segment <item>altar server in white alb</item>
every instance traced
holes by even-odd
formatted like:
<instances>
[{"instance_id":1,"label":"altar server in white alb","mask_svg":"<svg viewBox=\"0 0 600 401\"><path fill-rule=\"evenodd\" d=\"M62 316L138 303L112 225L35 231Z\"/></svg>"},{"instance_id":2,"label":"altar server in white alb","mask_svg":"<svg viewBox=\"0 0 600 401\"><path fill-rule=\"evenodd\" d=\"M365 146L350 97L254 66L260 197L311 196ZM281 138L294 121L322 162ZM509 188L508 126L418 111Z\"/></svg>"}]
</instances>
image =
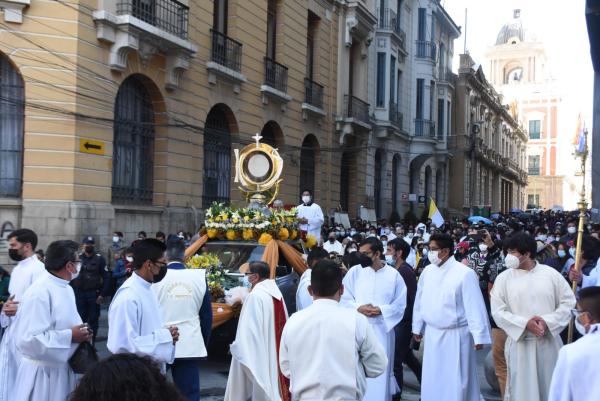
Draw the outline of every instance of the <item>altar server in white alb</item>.
<instances>
[{"instance_id":1,"label":"altar server in white alb","mask_svg":"<svg viewBox=\"0 0 600 401\"><path fill-rule=\"evenodd\" d=\"M324 222L324 216L321 207L314 202L313 195L310 190L304 190L302 193L302 204L297 207L297 217L300 224L300 230L305 231L310 235L313 235L320 244L321 238L321 229Z\"/></svg>"},{"instance_id":2,"label":"altar server in white alb","mask_svg":"<svg viewBox=\"0 0 600 401\"><path fill-rule=\"evenodd\" d=\"M412 329L415 340L420 341L424 334L424 350L421 389L421 400L426 401L480 401L481 397L478 379L475 350L481 350L484 344L490 344L491 340L488 316L475 272L459 262L453 256L454 244L452 238L445 234L435 234L430 237L428 257L431 264L425 268L419 279L413 313Z\"/></svg>"},{"instance_id":3,"label":"altar server in white alb","mask_svg":"<svg viewBox=\"0 0 600 401\"><path fill-rule=\"evenodd\" d=\"M308 253L307 260L308 268L303 273L299 281L296 293L296 310L299 311L306 308L312 304L313 298L308 289L310 285L312 268L315 264L321 260L330 258L327 251L319 247L315 247Z\"/></svg>"},{"instance_id":4,"label":"altar server in white alb","mask_svg":"<svg viewBox=\"0 0 600 401\"><path fill-rule=\"evenodd\" d=\"M579 297L575 313L575 326L583 337L575 342L560 348L558 359L553 373L548 401L597 401L600 394L600 287L596 286L583 288L579 293Z\"/></svg>"},{"instance_id":5,"label":"altar server in white alb","mask_svg":"<svg viewBox=\"0 0 600 401\"><path fill-rule=\"evenodd\" d=\"M251 285L250 293L244 302L238 323L235 341L231 345L230 350L232 357L225 394L224 401L290 401L289 381L283 374L279 367L278 357L281 335L288 316L286 307L281 293L274 280L269 279L270 267L264 262L251 262L245 278Z\"/></svg>"},{"instance_id":6,"label":"altar server in white alb","mask_svg":"<svg viewBox=\"0 0 600 401\"><path fill-rule=\"evenodd\" d=\"M206 269L187 269L183 263L185 251L185 246L182 239L175 237L168 240L166 255L168 260L167 273L163 280L151 286L156 295L160 306L163 321L168 325L177 325L180 336L176 346L174 363L169 366L175 384L188 401L200 401L200 359L208 356L206 347L211 333L212 317L211 299L206 280Z\"/></svg>"},{"instance_id":7,"label":"altar server in white alb","mask_svg":"<svg viewBox=\"0 0 600 401\"><path fill-rule=\"evenodd\" d=\"M376 377L386 372L387 362L386 353L369 324L366 317L352 309L343 307L338 303L344 290L342 283L342 272L335 262L328 260L322 260L313 267L310 289L315 301L310 307L291 316L283 331L279 356L281 369L284 375L290 378L290 390L295 401L323 400L362 400L367 386L366 377Z\"/></svg>"},{"instance_id":8,"label":"altar server in white alb","mask_svg":"<svg viewBox=\"0 0 600 401\"><path fill-rule=\"evenodd\" d=\"M31 229L18 229L8 234L9 257L18 263L14 268L11 275L9 286L10 299L3 305L0 315L0 324L5 331L0 344L0 367L13 366L13 369L0 368L0 401L12 401L11 395L13 391L17 369L20 358L16 351L14 339L15 333L13 326L23 295L35 280L45 275L44 265L37 257L35 250L38 241L37 236Z\"/></svg>"},{"instance_id":9,"label":"altar server in white alb","mask_svg":"<svg viewBox=\"0 0 600 401\"><path fill-rule=\"evenodd\" d=\"M16 335L15 340L18 351L22 357L18 369L14 390L10 395L10 401L66 401L70 393L75 389L78 377L69 366L68 361L75 351L79 343L92 340L92 332L84 325L77 311L74 293L69 282L77 276L81 265L77 253L79 247L77 243L67 240L50 243L46 253L46 270L42 277L33 283L25 293L15 325ZM1 369L14 369L14 366L2 366Z\"/></svg>"},{"instance_id":10,"label":"altar server in white alb","mask_svg":"<svg viewBox=\"0 0 600 401\"><path fill-rule=\"evenodd\" d=\"M341 301L344 306L352 308L366 316L381 345L385 350L389 362L385 372L376 378L367 378L367 390L364 397L365 401L388 401L400 390L393 373L395 334L394 328L402 319L406 307L407 293L406 285L397 270L387 264L381 259L384 252L382 243L375 237L370 237L361 243L359 251L363 260L362 264L352 267L343 279L344 291Z\"/></svg>"},{"instance_id":11,"label":"altar server in white alb","mask_svg":"<svg viewBox=\"0 0 600 401\"><path fill-rule=\"evenodd\" d=\"M519 233L508 238L503 246L507 249L505 264L508 269L498 276L491 292L491 312L496 323L508 336L505 347L507 367L507 381L504 400L511 401L547 401L553 371L561 344L560 333L569 323L572 308L577 304L573 292L561 274L551 267L536 262L537 245L535 240L527 234Z\"/></svg>"},{"instance_id":12,"label":"altar server in white alb","mask_svg":"<svg viewBox=\"0 0 600 401\"><path fill-rule=\"evenodd\" d=\"M162 364L162 371L166 371L166 364L173 362L175 355L175 345L179 336L177 326L166 326L162 320L157 298L151 287L152 283L160 282L165 276L167 272L167 261L165 255L166 245L162 242L155 239L144 239L135 245L133 249L133 263L134 271L130 278L119 288L114 297L109 308L109 328L107 344L108 350L114 354L121 353L133 353L139 356L148 356Z\"/></svg>"}]
</instances>

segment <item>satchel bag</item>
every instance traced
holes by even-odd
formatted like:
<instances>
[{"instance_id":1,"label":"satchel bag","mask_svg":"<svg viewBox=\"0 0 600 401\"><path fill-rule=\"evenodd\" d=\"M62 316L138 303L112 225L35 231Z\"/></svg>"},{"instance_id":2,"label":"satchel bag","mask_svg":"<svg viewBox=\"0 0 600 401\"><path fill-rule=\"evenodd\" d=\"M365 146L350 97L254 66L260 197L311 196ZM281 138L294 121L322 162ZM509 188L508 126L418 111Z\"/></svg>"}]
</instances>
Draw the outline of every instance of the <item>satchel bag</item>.
<instances>
[{"instance_id":1,"label":"satchel bag","mask_svg":"<svg viewBox=\"0 0 600 401\"><path fill-rule=\"evenodd\" d=\"M96 349L88 342L84 342L79 344L79 345L71 357L68 362L73 371L78 374L85 374L87 370L93 366L99 360Z\"/></svg>"}]
</instances>

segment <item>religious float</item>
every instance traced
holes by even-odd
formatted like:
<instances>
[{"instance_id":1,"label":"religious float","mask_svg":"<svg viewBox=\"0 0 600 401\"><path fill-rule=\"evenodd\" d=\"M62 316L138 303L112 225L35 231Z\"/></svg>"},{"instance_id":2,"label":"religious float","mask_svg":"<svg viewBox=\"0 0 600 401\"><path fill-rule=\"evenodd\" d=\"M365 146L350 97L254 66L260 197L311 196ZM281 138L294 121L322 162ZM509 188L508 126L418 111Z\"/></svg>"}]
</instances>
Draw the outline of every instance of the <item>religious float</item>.
<instances>
[{"instance_id":1,"label":"religious float","mask_svg":"<svg viewBox=\"0 0 600 401\"><path fill-rule=\"evenodd\" d=\"M287 210L267 207L277 197L282 179L283 161L276 149L267 144L259 142L261 138L258 134L254 137L255 142L239 150L235 150L236 163L235 182L239 184L239 189L248 203L246 207L234 207L215 202L205 211L205 222L199 237L185 252L187 268L199 268L206 269L209 289L212 297L213 321L213 329L225 324L239 315L243 290L241 286L241 279L249 261L262 260L270 266L271 278L275 280L283 294L290 313L295 310L295 292L299 277L307 267L301 250L307 250L315 246L317 242L315 238L300 231L295 209Z\"/></svg>"}]
</instances>

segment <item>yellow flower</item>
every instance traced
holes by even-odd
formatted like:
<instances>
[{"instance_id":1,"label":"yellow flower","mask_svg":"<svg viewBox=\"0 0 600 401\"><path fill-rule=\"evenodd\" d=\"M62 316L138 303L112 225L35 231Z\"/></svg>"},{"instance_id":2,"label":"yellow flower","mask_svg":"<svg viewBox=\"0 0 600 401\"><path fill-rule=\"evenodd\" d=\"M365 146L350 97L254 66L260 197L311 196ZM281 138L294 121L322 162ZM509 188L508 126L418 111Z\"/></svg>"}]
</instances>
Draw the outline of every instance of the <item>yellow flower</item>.
<instances>
[{"instance_id":1,"label":"yellow flower","mask_svg":"<svg viewBox=\"0 0 600 401\"><path fill-rule=\"evenodd\" d=\"M273 239L271 235L267 233L262 233L258 241L259 244L264 245L265 245Z\"/></svg>"},{"instance_id":2,"label":"yellow flower","mask_svg":"<svg viewBox=\"0 0 600 401\"><path fill-rule=\"evenodd\" d=\"M237 234L234 230L230 229L226 231L226 238L231 241L235 240L237 236Z\"/></svg>"},{"instance_id":3,"label":"yellow flower","mask_svg":"<svg viewBox=\"0 0 600 401\"><path fill-rule=\"evenodd\" d=\"M285 241L289 238L290 234L288 229L286 228L281 228L278 233L278 236L280 240Z\"/></svg>"},{"instance_id":4,"label":"yellow flower","mask_svg":"<svg viewBox=\"0 0 600 401\"><path fill-rule=\"evenodd\" d=\"M207 230L207 235L209 239L213 239L217 237L218 232L217 229L212 228Z\"/></svg>"},{"instance_id":5,"label":"yellow flower","mask_svg":"<svg viewBox=\"0 0 600 401\"><path fill-rule=\"evenodd\" d=\"M247 241L255 239L254 238L254 233L252 229L245 229L243 232L243 239Z\"/></svg>"},{"instance_id":6,"label":"yellow flower","mask_svg":"<svg viewBox=\"0 0 600 401\"><path fill-rule=\"evenodd\" d=\"M246 215L246 216L243 217L244 222L248 222L250 221L250 217Z\"/></svg>"},{"instance_id":7,"label":"yellow flower","mask_svg":"<svg viewBox=\"0 0 600 401\"><path fill-rule=\"evenodd\" d=\"M292 230L290 235L290 239L293 240L297 239L298 235L298 231L294 229L295 230Z\"/></svg>"},{"instance_id":8,"label":"yellow flower","mask_svg":"<svg viewBox=\"0 0 600 401\"><path fill-rule=\"evenodd\" d=\"M307 235L305 244L306 248L311 249L317 244L317 241L316 237L310 234L308 235Z\"/></svg>"},{"instance_id":9,"label":"yellow flower","mask_svg":"<svg viewBox=\"0 0 600 401\"><path fill-rule=\"evenodd\" d=\"M239 218L235 217L232 219L232 223L237 224L239 223Z\"/></svg>"}]
</instances>

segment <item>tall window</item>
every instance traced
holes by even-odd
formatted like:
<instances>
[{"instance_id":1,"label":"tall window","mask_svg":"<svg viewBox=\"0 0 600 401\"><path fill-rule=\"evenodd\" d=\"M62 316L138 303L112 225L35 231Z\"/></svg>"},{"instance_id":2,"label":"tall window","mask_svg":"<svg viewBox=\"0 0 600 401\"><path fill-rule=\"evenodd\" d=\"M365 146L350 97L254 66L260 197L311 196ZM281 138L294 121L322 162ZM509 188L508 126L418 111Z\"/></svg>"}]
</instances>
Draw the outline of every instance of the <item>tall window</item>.
<instances>
[{"instance_id":1,"label":"tall window","mask_svg":"<svg viewBox=\"0 0 600 401\"><path fill-rule=\"evenodd\" d=\"M540 198L539 194L529 194L528 197L527 208L535 208L539 207L540 201L539 203L539 198Z\"/></svg>"},{"instance_id":2,"label":"tall window","mask_svg":"<svg viewBox=\"0 0 600 401\"><path fill-rule=\"evenodd\" d=\"M319 18L313 13L309 11L308 14L307 42L307 58L306 62L307 70L307 78L313 80L314 73L315 55L315 41L316 33L318 26Z\"/></svg>"},{"instance_id":3,"label":"tall window","mask_svg":"<svg viewBox=\"0 0 600 401\"><path fill-rule=\"evenodd\" d=\"M381 188L382 184L383 164L383 151L380 149L378 149L375 154L374 175L374 192L375 208L376 216L381 219L382 207L382 193Z\"/></svg>"},{"instance_id":4,"label":"tall window","mask_svg":"<svg viewBox=\"0 0 600 401\"><path fill-rule=\"evenodd\" d=\"M275 60L276 50L276 36L277 14L277 0L268 0L267 17L267 38L266 42L267 46L267 57L271 59L271 60Z\"/></svg>"},{"instance_id":5,"label":"tall window","mask_svg":"<svg viewBox=\"0 0 600 401\"><path fill-rule=\"evenodd\" d=\"M400 155L394 155L392 162L392 207L393 211L398 211L398 199L397 195L398 189L398 181L400 165Z\"/></svg>"},{"instance_id":6,"label":"tall window","mask_svg":"<svg viewBox=\"0 0 600 401\"><path fill-rule=\"evenodd\" d=\"M352 154L347 151L342 154L340 173L340 205L342 210L347 212L349 207L350 181L350 176L352 165Z\"/></svg>"},{"instance_id":7,"label":"tall window","mask_svg":"<svg viewBox=\"0 0 600 401\"><path fill-rule=\"evenodd\" d=\"M426 39L426 9L424 8L419 8L418 11L418 33L417 40L421 41L425 41Z\"/></svg>"},{"instance_id":8,"label":"tall window","mask_svg":"<svg viewBox=\"0 0 600 401\"><path fill-rule=\"evenodd\" d=\"M224 106L217 105L212 108L207 117L204 130L204 171L203 194L203 207L207 209L214 201L219 202L228 203L230 198L231 156L231 144L229 122Z\"/></svg>"},{"instance_id":9,"label":"tall window","mask_svg":"<svg viewBox=\"0 0 600 401\"><path fill-rule=\"evenodd\" d=\"M444 107L445 103L443 99L438 99L437 122L437 133L438 139L443 139L444 135Z\"/></svg>"},{"instance_id":10,"label":"tall window","mask_svg":"<svg viewBox=\"0 0 600 401\"><path fill-rule=\"evenodd\" d=\"M540 175L540 156L538 155L530 155L528 158L528 174L531 175Z\"/></svg>"},{"instance_id":11,"label":"tall window","mask_svg":"<svg viewBox=\"0 0 600 401\"><path fill-rule=\"evenodd\" d=\"M431 42L434 42L435 40L435 13L432 13L431 20Z\"/></svg>"},{"instance_id":12,"label":"tall window","mask_svg":"<svg viewBox=\"0 0 600 401\"><path fill-rule=\"evenodd\" d=\"M112 192L112 203L120 203L151 204L153 196L153 186L154 122L154 112L151 97L140 77L133 75L125 80L119 89L115 103L113 157Z\"/></svg>"},{"instance_id":13,"label":"tall window","mask_svg":"<svg viewBox=\"0 0 600 401\"><path fill-rule=\"evenodd\" d=\"M377 107L383 107L385 103L385 80L386 54L380 51L377 55Z\"/></svg>"},{"instance_id":14,"label":"tall window","mask_svg":"<svg viewBox=\"0 0 600 401\"><path fill-rule=\"evenodd\" d=\"M17 197L21 195L24 123L24 88L22 78L6 56L0 55L0 197Z\"/></svg>"},{"instance_id":15,"label":"tall window","mask_svg":"<svg viewBox=\"0 0 600 401\"><path fill-rule=\"evenodd\" d=\"M447 135L451 135L451 102L449 101L447 101L447 105L446 116L447 120L446 125L446 131Z\"/></svg>"},{"instance_id":16,"label":"tall window","mask_svg":"<svg viewBox=\"0 0 600 401\"><path fill-rule=\"evenodd\" d=\"M423 114L424 92L424 79L417 79L417 86L416 107L416 118L419 119L423 119Z\"/></svg>"},{"instance_id":17,"label":"tall window","mask_svg":"<svg viewBox=\"0 0 600 401\"><path fill-rule=\"evenodd\" d=\"M540 139L541 134L540 131L541 121L539 120L530 120L529 123L529 138L532 139Z\"/></svg>"},{"instance_id":18,"label":"tall window","mask_svg":"<svg viewBox=\"0 0 600 401\"><path fill-rule=\"evenodd\" d=\"M223 34L227 35L228 0L214 0L213 21L213 30Z\"/></svg>"},{"instance_id":19,"label":"tall window","mask_svg":"<svg viewBox=\"0 0 600 401\"><path fill-rule=\"evenodd\" d=\"M430 93L429 105L429 109L430 113L429 114L429 118L430 120L434 120L434 113L435 85L435 81L431 80L433 81L430 81L430 90L429 95Z\"/></svg>"},{"instance_id":20,"label":"tall window","mask_svg":"<svg viewBox=\"0 0 600 401\"><path fill-rule=\"evenodd\" d=\"M390 59L390 86L389 84L390 92L390 102L392 103L396 103L396 98L395 94L396 86L396 58L392 55Z\"/></svg>"},{"instance_id":21,"label":"tall window","mask_svg":"<svg viewBox=\"0 0 600 401\"><path fill-rule=\"evenodd\" d=\"M313 135L309 135L303 140L300 158L300 186L299 190L302 191L308 189L314 193L315 189L316 154L318 147L318 142Z\"/></svg>"}]
</instances>

